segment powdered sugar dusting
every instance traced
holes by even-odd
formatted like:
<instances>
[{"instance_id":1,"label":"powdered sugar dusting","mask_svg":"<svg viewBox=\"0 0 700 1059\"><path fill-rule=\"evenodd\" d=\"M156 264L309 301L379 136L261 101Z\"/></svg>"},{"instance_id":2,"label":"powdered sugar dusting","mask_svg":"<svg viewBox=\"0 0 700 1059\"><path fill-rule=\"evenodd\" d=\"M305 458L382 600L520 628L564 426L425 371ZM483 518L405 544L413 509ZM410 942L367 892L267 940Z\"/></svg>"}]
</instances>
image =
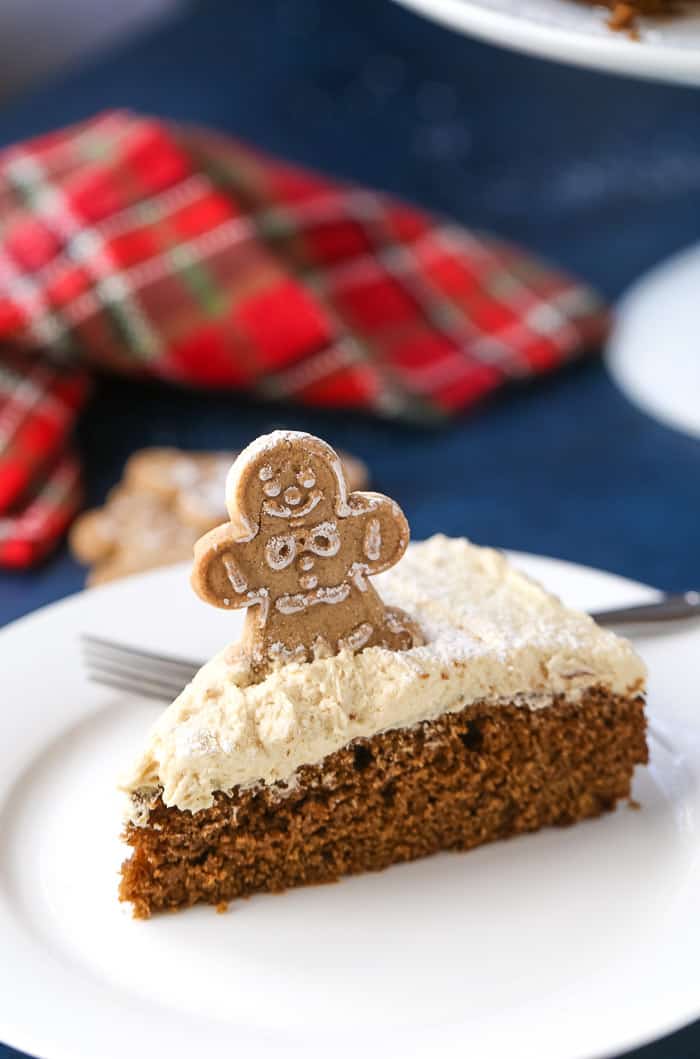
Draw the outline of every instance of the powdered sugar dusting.
<instances>
[{"instance_id":1,"label":"powdered sugar dusting","mask_svg":"<svg viewBox=\"0 0 700 1059\"><path fill-rule=\"evenodd\" d=\"M173 483L179 488L189 488L198 484L201 474L199 467L195 461L183 456L175 461L170 468L170 477Z\"/></svg>"},{"instance_id":2,"label":"powdered sugar dusting","mask_svg":"<svg viewBox=\"0 0 700 1059\"><path fill-rule=\"evenodd\" d=\"M470 661L486 652L502 665L524 647L549 651L553 649L582 653L601 636L606 636L587 615L566 609L557 598L511 566L502 554L493 550L475 548L464 541L437 536L422 545L411 547L401 562L393 569L377 576L376 585L386 602L418 615L427 640L427 644L409 653L427 660L438 659L442 662Z\"/></svg>"}]
</instances>

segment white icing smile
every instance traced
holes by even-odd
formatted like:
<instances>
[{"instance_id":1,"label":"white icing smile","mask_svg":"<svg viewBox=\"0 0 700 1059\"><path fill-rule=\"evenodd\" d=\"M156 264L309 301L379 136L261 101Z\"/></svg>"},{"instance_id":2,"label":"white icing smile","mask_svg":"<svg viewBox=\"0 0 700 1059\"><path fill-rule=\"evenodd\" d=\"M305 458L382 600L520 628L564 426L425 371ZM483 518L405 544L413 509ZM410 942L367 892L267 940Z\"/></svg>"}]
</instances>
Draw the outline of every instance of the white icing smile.
<instances>
[{"instance_id":1,"label":"white icing smile","mask_svg":"<svg viewBox=\"0 0 700 1059\"><path fill-rule=\"evenodd\" d=\"M278 504L274 503L270 500L265 500L262 505L262 508L265 513L273 517L288 519L293 518L302 518L309 514L316 508L323 498L323 494L320 490L316 490L310 494L306 504L300 507Z\"/></svg>"}]
</instances>

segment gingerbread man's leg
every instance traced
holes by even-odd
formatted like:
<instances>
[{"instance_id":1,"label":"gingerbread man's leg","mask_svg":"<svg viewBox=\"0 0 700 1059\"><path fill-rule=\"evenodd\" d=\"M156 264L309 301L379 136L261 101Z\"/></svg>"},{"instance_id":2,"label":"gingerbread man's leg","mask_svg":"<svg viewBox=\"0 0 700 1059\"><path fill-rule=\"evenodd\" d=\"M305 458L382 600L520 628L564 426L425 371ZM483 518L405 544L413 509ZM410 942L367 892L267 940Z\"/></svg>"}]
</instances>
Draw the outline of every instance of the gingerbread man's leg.
<instances>
[{"instance_id":1,"label":"gingerbread man's leg","mask_svg":"<svg viewBox=\"0 0 700 1059\"><path fill-rule=\"evenodd\" d=\"M397 607L385 607L385 613L384 636L387 646L394 650L405 650L422 645L426 642L419 625L404 611Z\"/></svg>"},{"instance_id":2,"label":"gingerbread man's leg","mask_svg":"<svg viewBox=\"0 0 700 1059\"><path fill-rule=\"evenodd\" d=\"M363 581L364 587L360 592L355 594L355 610L360 620L350 631L337 640L337 648L358 651L370 646L380 646L395 650L406 650L424 643L424 638L418 624L399 608L385 606L369 582Z\"/></svg>"}]
</instances>

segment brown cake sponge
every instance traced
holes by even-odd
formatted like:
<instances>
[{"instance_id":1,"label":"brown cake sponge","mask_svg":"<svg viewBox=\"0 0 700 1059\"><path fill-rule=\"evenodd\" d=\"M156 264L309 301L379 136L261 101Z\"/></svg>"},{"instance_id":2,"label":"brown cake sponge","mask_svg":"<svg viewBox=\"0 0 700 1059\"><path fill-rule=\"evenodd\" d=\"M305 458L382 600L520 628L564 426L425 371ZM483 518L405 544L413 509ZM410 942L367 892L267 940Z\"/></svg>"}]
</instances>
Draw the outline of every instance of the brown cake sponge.
<instances>
[{"instance_id":1,"label":"brown cake sponge","mask_svg":"<svg viewBox=\"0 0 700 1059\"><path fill-rule=\"evenodd\" d=\"M136 918L205 902L214 905L259 892L276 892L294 886L335 881L344 875L376 870L444 850L468 850L483 843L550 826L565 826L613 809L619 800L629 797L634 767L648 760L642 695L620 696L600 687L588 690L574 703L561 696L544 709L481 702L406 729L397 729L354 741L316 765L300 767L291 782L216 794L213 806L194 813L165 806L158 795L143 826L128 823L124 836L134 853L122 866L120 899L132 903Z\"/></svg>"}]
</instances>

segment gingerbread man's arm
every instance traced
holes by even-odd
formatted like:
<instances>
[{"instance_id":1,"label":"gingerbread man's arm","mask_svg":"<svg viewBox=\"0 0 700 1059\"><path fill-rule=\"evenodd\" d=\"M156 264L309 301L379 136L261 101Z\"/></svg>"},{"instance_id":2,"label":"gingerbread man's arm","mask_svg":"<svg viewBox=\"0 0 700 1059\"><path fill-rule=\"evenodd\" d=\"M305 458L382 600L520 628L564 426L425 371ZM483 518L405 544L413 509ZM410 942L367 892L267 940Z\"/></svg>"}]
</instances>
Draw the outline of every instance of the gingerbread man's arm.
<instances>
[{"instance_id":1,"label":"gingerbread man's arm","mask_svg":"<svg viewBox=\"0 0 700 1059\"><path fill-rule=\"evenodd\" d=\"M245 542L238 541L233 537L231 523L226 523L210 531L196 542L194 552L194 561L191 583L198 595L206 602L223 609L232 609L249 606L252 602L251 591L254 587L248 583L248 578L243 568Z\"/></svg>"},{"instance_id":2,"label":"gingerbread man's arm","mask_svg":"<svg viewBox=\"0 0 700 1059\"><path fill-rule=\"evenodd\" d=\"M349 496L349 505L354 517L362 520L362 529L355 561L363 570L365 575L375 575L393 566L403 555L408 545L410 534L408 523L399 506L389 498L382 494L370 492L356 492Z\"/></svg>"}]
</instances>

